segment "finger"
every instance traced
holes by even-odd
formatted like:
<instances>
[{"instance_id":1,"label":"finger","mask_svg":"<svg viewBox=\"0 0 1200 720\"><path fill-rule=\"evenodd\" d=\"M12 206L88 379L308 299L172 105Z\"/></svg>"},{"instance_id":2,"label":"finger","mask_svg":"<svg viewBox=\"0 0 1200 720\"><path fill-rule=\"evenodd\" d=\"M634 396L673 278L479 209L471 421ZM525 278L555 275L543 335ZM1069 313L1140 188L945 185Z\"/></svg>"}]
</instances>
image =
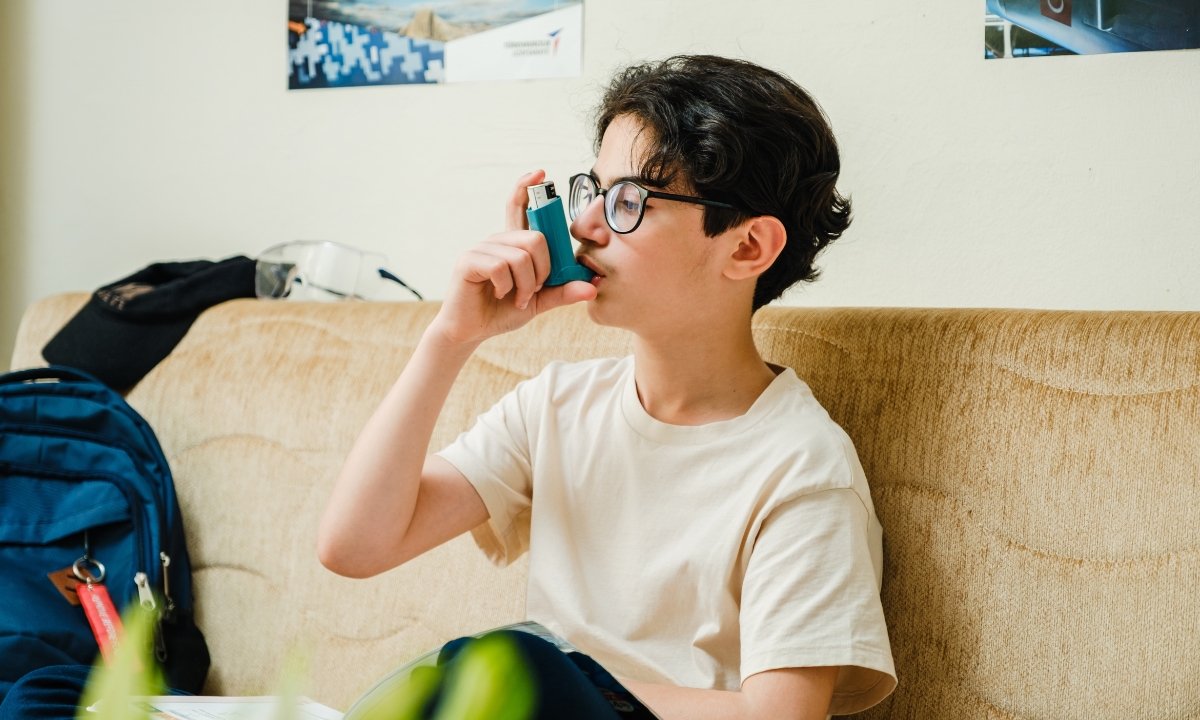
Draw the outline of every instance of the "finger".
<instances>
[{"instance_id":1,"label":"finger","mask_svg":"<svg viewBox=\"0 0 1200 720\"><path fill-rule=\"evenodd\" d=\"M516 231L498 234L489 238L489 242L497 242L521 248L532 258L536 281L536 289L540 289L552 271L549 249L545 236L539 231Z\"/></svg>"},{"instance_id":2,"label":"finger","mask_svg":"<svg viewBox=\"0 0 1200 720\"><path fill-rule=\"evenodd\" d=\"M477 246L478 251L500 258L508 264L510 273L515 283L516 291L514 302L518 308L524 309L537 289L537 282L533 258L523 247L488 241Z\"/></svg>"},{"instance_id":3,"label":"finger","mask_svg":"<svg viewBox=\"0 0 1200 720\"><path fill-rule=\"evenodd\" d=\"M498 299L502 298L510 292L514 285L508 264L505 260L494 255L481 251L477 248L467 252L462 257L464 268L463 276L466 281L474 283L491 282L494 296Z\"/></svg>"},{"instance_id":4,"label":"finger","mask_svg":"<svg viewBox=\"0 0 1200 720\"><path fill-rule=\"evenodd\" d=\"M595 299L598 291L592 284L581 281L573 281L564 285L553 287L544 288L535 295L536 310L538 314L548 311L561 306Z\"/></svg>"},{"instance_id":5,"label":"finger","mask_svg":"<svg viewBox=\"0 0 1200 720\"><path fill-rule=\"evenodd\" d=\"M494 262L491 266L491 271L488 279L493 283L494 291L494 295L496 299L503 299L513 288L515 284L508 263L496 257Z\"/></svg>"},{"instance_id":6,"label":"finger","mask_svg":"<svg viewBox=\"0 0 1200 720\"><path fill-rule=\"evenodd\" d=\"M484 242L507 245L523 249L532 258L536 283L535 290L540 289L552 271L549 248L544 235L540 232L527 230L518 230L494 234Z\"/></svg>"},{"instance_id":7,"label":"finger","mask_svg":"<svg viewBox=\"0 0 1200 720\"><path fill-rule=\"evenodd\" d=\"M551 274L552 267L548 243L544 235L540 232L534 231L532 236L525 240L523 247L532 259L534 265L536 281L536 289L540 290Z\"/></svg>"},{"instance_id":8,"label":"finger","mask_svg":"<svg viewBox=\"0 0 1200 720\"><path fill-rule=\"evenodd\" d=\"M522 176L518 179L506 206L506 230L528 230L528 220L525 214L528 203L527 187L543 183L546 173L542 170L536 170Z\"/></svg>"}]
</instances>

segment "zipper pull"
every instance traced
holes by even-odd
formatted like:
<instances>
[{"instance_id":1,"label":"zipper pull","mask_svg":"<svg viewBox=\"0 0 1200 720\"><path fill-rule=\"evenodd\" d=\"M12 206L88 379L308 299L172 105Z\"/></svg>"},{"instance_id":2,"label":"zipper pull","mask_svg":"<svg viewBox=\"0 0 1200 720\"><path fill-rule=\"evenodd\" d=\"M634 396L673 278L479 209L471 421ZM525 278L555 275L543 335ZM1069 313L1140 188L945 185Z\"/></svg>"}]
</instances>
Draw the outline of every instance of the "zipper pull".
<instances>
[{"instance_id":1,"label":"zipper pull","mask_svg":"<svg viewBox=\"0 0 1200 720\"><path fill-rule=\"evenodd\" d=\"M171 560L169 556L164 552L160 552L160 558L162 565L163 583L163 587L165 602L165 613L169 616L174 608L174 604L169 592L168 570Z\"/></svg>"},{"instance_id":2,"label":"zipper pull","mask_svg":"<svg viewBox=\"0 0 1200 720\"><path fill-rule=\"evenodd\" d=\"M134 577L135 583L138 589L140 604L143 609L150 611L155 609L156 604L149 587L147 576L144 572L137 572Z\"/></svg>"},{"instance_id":3,"label":"zipper pull","mask_svg":"<svg viewBox=\"0 0 1200 720\"><path fill-rule=\"evenodd\" d=\"M165 663L168 657L162 623L162 616L160 615L155 629L154 636L155 656L160 665Z\"/></svg>"}]
</instances>

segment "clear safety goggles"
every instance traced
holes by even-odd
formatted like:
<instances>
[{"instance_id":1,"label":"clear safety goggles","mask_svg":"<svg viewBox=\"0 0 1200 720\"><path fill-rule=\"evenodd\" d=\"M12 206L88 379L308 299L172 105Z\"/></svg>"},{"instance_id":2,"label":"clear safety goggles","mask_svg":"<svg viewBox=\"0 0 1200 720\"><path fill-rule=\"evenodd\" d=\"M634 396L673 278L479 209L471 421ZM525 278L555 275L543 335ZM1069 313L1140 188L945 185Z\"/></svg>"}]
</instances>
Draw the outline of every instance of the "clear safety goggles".
<instances>
[{"instance_id":1,"label":"clear safety goggles","mask_svg":"<svg viewBox=\"0 0 1200 720\"><path fill-rule=\"evenodd\" d=\"M356 299L368 300L389 299L389 288L395 288L397 284L419 299L424 299L418 292L385 268L387 257L378 253L369 253L331 241L294 241L273 246L262 252L256 262L255 288L257 297L264 299L281 299L315 301L332 301Z\"/></svg>"}]
</instances>

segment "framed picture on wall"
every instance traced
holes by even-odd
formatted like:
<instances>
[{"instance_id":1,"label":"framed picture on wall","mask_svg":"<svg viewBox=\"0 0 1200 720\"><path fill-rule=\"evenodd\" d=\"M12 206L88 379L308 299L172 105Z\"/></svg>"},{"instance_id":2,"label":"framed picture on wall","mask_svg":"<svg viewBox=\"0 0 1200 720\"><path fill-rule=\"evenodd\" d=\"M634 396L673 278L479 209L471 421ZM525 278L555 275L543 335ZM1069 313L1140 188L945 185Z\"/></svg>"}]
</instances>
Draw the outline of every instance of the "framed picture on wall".
<instances>
[{"instance_id":1,"label":"framed picture on wall","mask_svg":"<svg viewBox=\"0 0 1200 720\"><path fill-rule=\"evenodd\" d=\"M1200 48L1200 0L985 0L985 59L1195 49Z\"/></svg>"},{"instance_id":2,"label":"framed picture on wall","mask_svg":"<svg viewBox=\"0 0 1200 720\"><path fill-rule=\"evenodd\" d=\"M322 0L289 0L288 15L289 89L299 89L567 77L581 74L583 6L580 0Z\"/></svg>"}]
</instances>

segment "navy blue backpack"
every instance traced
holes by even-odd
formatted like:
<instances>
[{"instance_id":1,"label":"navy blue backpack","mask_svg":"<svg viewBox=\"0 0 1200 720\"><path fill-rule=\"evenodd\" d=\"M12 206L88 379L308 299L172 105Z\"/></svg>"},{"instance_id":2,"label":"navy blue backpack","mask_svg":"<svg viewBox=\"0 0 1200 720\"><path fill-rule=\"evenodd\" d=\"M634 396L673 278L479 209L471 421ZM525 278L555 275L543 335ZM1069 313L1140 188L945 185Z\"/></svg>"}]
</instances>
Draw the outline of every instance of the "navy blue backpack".
<instances>
[{"instance_id":1,"label":"navy blue backpack","mask_svg":"<svg viewBox=\"0 0 1200 720\"><path fill-rule=\"evenodd\" d=\"M151 427L121 397L91 376L68 367L47 367L0 375L0 700L24 673L50 665L93 664L99 649L81 606L72 605L48 574L67 569L85 555L104 566L104 584L119 611L133 604L159 616L154 650L171 687L198 694L210 666L207 646L193 619L191 575L181 515L168 465ZM96 565L85 568L97 575Z\"/></svg>"}]
</instances>

